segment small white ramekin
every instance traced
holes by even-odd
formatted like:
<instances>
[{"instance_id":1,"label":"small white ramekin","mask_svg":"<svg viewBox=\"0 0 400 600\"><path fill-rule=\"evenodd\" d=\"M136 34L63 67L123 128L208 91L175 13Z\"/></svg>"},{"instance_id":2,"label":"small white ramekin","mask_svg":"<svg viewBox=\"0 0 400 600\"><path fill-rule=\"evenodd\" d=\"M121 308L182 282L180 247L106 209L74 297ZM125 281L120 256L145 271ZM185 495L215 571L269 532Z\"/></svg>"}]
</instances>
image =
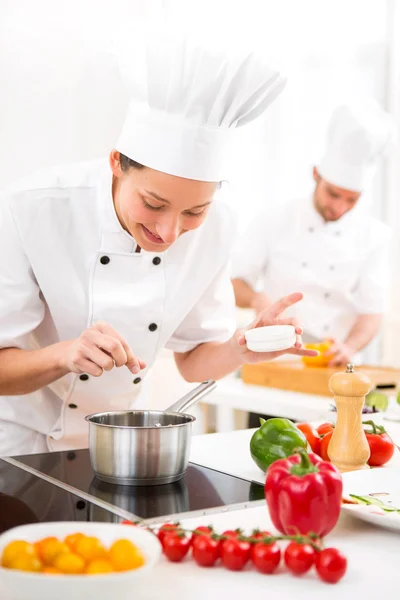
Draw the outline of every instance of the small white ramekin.
<instances>
[{"instance_id":1,"label":"small white ramekin","mask_svg":"<svg viewBox=\"0 0 400 600\"><path fill-rule=\"evenodd\" d=\"M249 350L256 352L270 352L288 349L294 346L296 342L296 337L295 328L290 325L278 325L274 326L268 326L251 329L245 332L246 343Z\"/></svg>"}]
</instances>

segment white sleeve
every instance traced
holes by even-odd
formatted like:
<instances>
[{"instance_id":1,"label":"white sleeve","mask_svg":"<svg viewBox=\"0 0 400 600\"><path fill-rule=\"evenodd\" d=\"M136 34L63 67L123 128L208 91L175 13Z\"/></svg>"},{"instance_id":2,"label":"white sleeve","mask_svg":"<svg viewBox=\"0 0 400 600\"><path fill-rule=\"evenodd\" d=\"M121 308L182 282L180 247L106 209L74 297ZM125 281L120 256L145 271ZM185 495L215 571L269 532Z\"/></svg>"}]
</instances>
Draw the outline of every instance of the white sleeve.
<instances>
[{"instance_id":1,"label":"white sleeve","mask_svg":"<svg viewBox=\"0 0 400 600\"><path fill-rule=\"evenodd\" d=\"M390 273L390 248L391 236L389 231L385 231L385 233L369 254L363 266L362 273L355 292L356 309L359 314L379 314L383 313L387 310L389 301Z\"/></svg>"},{"instance_id":2,"label":"white sleeve","mask_svg":"<svg viewBox=\"0 0 400 600\"><path fill-rule=\"evenodd\" d=\"M263 274L266 268L268 259L268 244L269 234L267 231L268 218L263 214L258 214L249 225L235 246L232 259L232 266L231 275L232 279L242 279L254 289L258 280Z\"/></svg>"},{"instance_id":3,"label":"white sleeve","mask_svg":"<svg viewBox=\"0 0 400 600\"><path fill-rule=\"evenodd\" d=\"M202 343L211 342L225 342L232 336L236 328L235 311L235 302L233 288L230 279L230 264L228 261L220 270L199 300L184 319L165 346L176 353L182 353L190 351Z\"/></svg>"},{"instance_id":4,"label":"white sleeve","mask_svg":"<svg viewBox=\"0 0 400 600\"><path fill-rule=\"evenodd\" d=\"M28 336L44 319L45 307L40 295L40 290L35 278L31 265L24 251L23 246L12 212L8 198L0 195L0 348L11 347L28 348Z\"/></svg>"}]
</instances>

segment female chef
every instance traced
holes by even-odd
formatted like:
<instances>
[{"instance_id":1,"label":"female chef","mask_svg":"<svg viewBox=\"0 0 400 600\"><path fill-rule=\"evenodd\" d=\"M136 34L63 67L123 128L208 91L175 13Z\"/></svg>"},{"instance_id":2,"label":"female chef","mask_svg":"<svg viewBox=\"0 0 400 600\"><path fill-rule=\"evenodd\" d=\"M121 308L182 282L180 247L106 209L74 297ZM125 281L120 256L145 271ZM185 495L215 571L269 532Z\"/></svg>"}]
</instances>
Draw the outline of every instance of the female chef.
<instances>
[{"instance_id":1,"label":"female chef","mask_svg":"<svg viewBox=\"0 0 400 600\"><path fill-rule=\"evenodd\" d=\"M173 34L158 32L156 40L142 31L135 34L126 64L131 71L131 101L122 132L108 160L59 168L35 177L21 189L5 194L0 206L0 456L87 447L87 426L84 416L97 411L137 407L143 379L162 348L173 350L180 373L188 382L221 378L247 362L270 360L283 353L254 354L248 351L241 331L234 332L234 298L230 281L229 260L234 234L232 217L226 206L215 197L219 182L226 177L226 164L235 128L248 124L261 115L284 87L283 79L254 54L198 45ZM294 293L271 306L250 327L294 321L278 318L282 311L303 297ZM304 355L300 338L290 353Z\"/></svg>"}]
</instances>

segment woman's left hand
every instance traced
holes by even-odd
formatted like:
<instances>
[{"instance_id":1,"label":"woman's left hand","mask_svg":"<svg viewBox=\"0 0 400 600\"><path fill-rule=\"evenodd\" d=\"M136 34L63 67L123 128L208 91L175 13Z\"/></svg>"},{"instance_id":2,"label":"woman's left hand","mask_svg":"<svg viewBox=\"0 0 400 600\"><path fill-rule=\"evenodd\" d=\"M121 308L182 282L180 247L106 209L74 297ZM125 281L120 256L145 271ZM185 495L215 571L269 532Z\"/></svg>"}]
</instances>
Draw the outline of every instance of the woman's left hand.
<instances>
[{"instance_id":1,"label":"woman's left hand","mask_svg":"<svg viewBox=\"0 0 400 600\"><path fill-rule=\"evenodd\" d=\"M281 318L280 315L291 306L302 300L304 294L298 293L294 293L281 299L270 306L259 315L246 329L238 330L232 340L241 355L241 360L242 364L246 364L269 361L285 354L291 354L301 356L315 356L319 354L316 351L303 348L301 337L303 331L301 326L295 318ZM245 331L255 328L275 325L294 325L296 333L296 342L294 346L286 350L261 353L248 350L244 334Z\"/></svg>"}]
</instances>

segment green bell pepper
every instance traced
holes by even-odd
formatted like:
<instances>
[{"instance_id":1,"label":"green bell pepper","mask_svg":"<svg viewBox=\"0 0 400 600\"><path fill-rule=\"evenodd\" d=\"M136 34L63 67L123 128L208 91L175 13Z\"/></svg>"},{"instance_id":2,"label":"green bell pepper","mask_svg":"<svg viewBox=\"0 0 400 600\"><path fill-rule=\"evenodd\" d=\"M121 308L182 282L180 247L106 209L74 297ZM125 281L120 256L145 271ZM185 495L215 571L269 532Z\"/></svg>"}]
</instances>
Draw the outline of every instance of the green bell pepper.
<instances>
[{"instance_id":1,"label":"green bell pepper","mask_svg":"<svg viewBox=\"0 0 400 600\"><path fill-rule=\"evenodd\" d=\"M292 421L284 418L273 418L266 420L260 418L260 428L254 432L250 442L250 451L252 458L259 468L265 472L272 463L280 459L285 459L294 454L295 450L301 448L308 449L308 443L304 434L295 425Z\"/></svg>"}]
</instances>

